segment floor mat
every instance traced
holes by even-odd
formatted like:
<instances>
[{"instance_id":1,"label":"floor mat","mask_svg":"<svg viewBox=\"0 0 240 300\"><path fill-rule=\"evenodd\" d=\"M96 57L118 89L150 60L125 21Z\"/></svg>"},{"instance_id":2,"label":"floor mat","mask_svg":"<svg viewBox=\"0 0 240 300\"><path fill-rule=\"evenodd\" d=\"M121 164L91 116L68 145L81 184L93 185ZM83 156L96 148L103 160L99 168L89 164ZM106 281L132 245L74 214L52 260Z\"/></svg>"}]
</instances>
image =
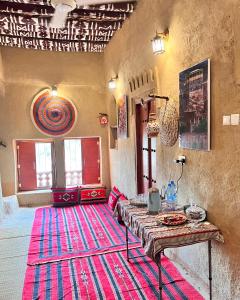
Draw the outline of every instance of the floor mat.
<instances>
[{"instance_id":1,"label":"floor mat","mask_svg":"<svg viewBox=\"0 0 240 300\"><path fill-rule=\"evenodd\" d=\"M99 299L110 300L117 299L119 300L158 299L158 273L156 264L146 256L134 259L129 262L126 259L126 251L119 251L111 253L77 259L70 259L65 261L34 266L29 266L26 273L25 282L23 293L23 300L39 299L54 300L90 299L94 300ZM169 299L174 300L186 299L203 300L202 296L183 278L171 262L165 257L162 258L163 290L163 299ZM131 251L133 255L138 256L143 254L143 250L139 249L135 249Z\"/></svg>"},{"instance_id":2,"label":"floor mat","mask_svg":"<svg viewBox=\"0 0 240 300\"><path fill-rule=\"evenodd\" d=\"M37 209L33 226L28 256L28 265L32 265L62 260L72 258L81 257L115 251L119 251L125 249L125 228L121 225L113 218L112 213L107 204L88 205L59 208L47 207ZM130 248L140 246L138 238L129 233L129 240Z\"/></svg>"}]
</instances>

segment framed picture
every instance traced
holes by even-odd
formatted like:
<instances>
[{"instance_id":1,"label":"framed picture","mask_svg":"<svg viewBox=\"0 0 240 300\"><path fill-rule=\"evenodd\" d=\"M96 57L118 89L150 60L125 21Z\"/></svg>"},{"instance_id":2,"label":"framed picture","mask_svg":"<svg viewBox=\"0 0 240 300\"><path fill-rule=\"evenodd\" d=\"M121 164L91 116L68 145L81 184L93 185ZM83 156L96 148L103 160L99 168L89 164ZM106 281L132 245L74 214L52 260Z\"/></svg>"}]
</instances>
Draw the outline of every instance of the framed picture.
<instances>
[{"instance_id":1,"label":"framed picture","mask_svg":"<svg viewBox=\"0 0 240 300\"><path fill-rule=\"evenodd\" d=\"M117 100L118 116L118 138L127 138L128 136L128 98L125 94L124 96Z\"/></svg>"},{"instance_id":2,"label":"framed picture","mask_svg":"<svg viewBox=\"0 0 240 300\"><path fill-rule=\"evenodd\" d=\"M180 147L189 149L210 151L210 58L183 71L179 75L179 86L180 90L179 109L179 143Z\"/></svg>"}]
</instances>

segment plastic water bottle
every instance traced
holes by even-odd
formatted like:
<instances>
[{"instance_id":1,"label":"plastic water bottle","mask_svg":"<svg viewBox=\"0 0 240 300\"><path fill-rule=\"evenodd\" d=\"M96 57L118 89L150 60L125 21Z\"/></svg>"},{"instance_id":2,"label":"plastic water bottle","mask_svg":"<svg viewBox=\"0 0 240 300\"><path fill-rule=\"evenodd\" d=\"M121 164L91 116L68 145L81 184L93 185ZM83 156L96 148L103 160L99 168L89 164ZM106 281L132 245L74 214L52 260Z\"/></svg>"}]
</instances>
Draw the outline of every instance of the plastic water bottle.
<instances>
[{"instance_id":1,"label":"plastic water bottle","mask_svg":"<svg viewBox=\"0 0 240 300\"><path fill-rule=\"evenodd\" d=\"M167 203L170 210L174 210L176 209L177 199L176 189L176 185L174 181L170 181L168 184L167 191Z\"/></svg>"},{"instance_id":2,"label":"plastic water bottle","mask_svg":"<svg viewBox=\"0 0 240 300\"><path fill-rule=\"evenodd\" d=\"M166 193L166 199L167 203L171 202L171 182L169 182L167 186Z\"/></svg>"},{"instance_id":3,"label":"plastic water bottle","mask_svg":"<svg viewBox=\"0 0 240 300\"><path fill-rule=\"evenodd\" d=\"M177 209L176 208L177 202L177 189L176 185L174 181L171 181L171 195L172 205L171 205L173 210Z\"/></svg>"}]
</instances>

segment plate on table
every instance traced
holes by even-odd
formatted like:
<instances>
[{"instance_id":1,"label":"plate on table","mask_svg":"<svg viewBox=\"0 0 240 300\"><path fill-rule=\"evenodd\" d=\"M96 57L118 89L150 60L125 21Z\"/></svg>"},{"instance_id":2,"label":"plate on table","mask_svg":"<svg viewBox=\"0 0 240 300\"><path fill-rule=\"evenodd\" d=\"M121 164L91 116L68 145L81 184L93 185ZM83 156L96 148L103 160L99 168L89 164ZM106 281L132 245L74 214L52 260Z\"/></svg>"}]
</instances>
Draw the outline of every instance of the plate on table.
<instances>
[{"instance_id":1,"label":"plate on table","mask_svg":"<svg viewBox=\"0 0 240 300\"><path fill-rule=\"evenodd\" d=\"M161 224L169 226L174 226L184 224L187 220L187 218L185 214L181 213L169 213L161 215L158 219Z\"/></svg>"}]
</instances>

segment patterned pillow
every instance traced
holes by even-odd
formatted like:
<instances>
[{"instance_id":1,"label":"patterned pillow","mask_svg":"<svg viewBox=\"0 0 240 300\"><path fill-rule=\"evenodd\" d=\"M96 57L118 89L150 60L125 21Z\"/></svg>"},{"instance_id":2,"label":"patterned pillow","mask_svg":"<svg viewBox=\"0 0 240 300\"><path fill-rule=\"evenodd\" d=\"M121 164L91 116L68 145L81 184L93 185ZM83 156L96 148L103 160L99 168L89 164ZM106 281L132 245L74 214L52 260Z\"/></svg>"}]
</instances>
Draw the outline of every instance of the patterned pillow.
<instances>
[{"instance_id":1,"label":"patterned pillow","mask_svg":"<svg viewBox=\"0 0 240 300\"><path fill-rule=\"evenodd\" d=\"M65 188L52 188L52 196L53 206L65 206L69 205L78 204L78 197L79 191L78 187L67 188L63 187Z\"/></svg>"},{"instance_id":2,"label":"patterned pillow","mask_svg":"<svg viewBox=\"0 0 240 300\"><path fill-rule=\"evenodd\" d=\"M121 194L119 190L116 186L113 186L113 187L112 191L118 195L122 195Z\"/></svg>"},{"instance_id":3,"label":"patterned pillow","mask_svg":"<svg viewBox=\"0 0 240 300\"><path fill-rule=\"evenodd\" d=\"M113 210L114 210L118 200L121 195L122 195L116 187L114 186L112 190L109 195L108 202L109 207Z\"/></svg>"},{"instance_id":4,"label":"patterned pillow","mask_svg":"<svg viewBox=\"0 0 240 300\"><path fill-rule=\"evenodd\" d=\"M119 201L126 201L127 199L127 197L123 194L121 194L119 198Z\"/></svg>"}]
</instances>

